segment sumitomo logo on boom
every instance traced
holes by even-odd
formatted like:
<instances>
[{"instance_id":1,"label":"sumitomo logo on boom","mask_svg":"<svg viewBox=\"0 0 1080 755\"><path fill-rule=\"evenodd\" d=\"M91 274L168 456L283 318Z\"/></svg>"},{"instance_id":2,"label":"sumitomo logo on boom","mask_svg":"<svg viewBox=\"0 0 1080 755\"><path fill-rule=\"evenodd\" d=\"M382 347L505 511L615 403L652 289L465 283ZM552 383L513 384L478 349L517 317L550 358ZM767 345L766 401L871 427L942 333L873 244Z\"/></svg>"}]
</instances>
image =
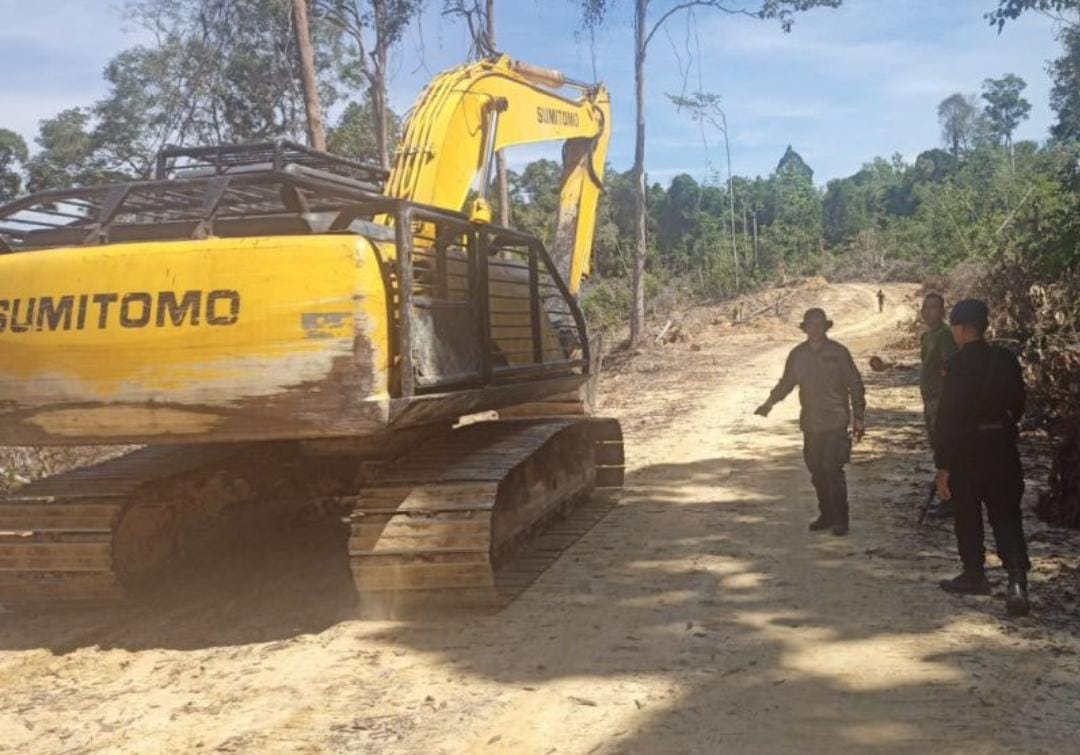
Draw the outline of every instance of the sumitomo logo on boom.
<instances>
[{"instance_id":1,"label":"sumitomo logo on boom","mask_svg":"<svg viewBox=\"0 0 1080 755\"><path fill-rule=\"evenodd\" d=\"M152 327L161 328L212 326L232 326L238 322L241 311L241 299L239 291L220 289L207 292L199 290L151 292L108 292L0 299L0 334L8 333L15 334L43 332L97 330L116 328L136 329Z\"/></svg>"},{"instance_id":2,"label":"sumitomo logo on boom","mask_svg":"<svg viewBox=\"0 0 1080 755\"><path fill-rule=\"evenodd\" d=\"M578 113L568 110L557 109L559 108L537 106L536 110L538 123L548 125L554 125L572 127L578 127L580 122Z\"/></svg>"}]
</instances>

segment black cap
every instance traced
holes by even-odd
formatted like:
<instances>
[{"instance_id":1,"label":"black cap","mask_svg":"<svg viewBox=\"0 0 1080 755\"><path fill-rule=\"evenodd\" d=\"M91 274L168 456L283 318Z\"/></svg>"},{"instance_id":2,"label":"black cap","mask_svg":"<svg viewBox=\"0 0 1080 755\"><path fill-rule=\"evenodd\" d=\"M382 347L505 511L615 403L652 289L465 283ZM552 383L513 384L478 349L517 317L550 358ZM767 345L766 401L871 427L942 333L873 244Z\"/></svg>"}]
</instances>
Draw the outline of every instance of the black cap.
<instances>
[{"instance_id":1,"label":"black cap","mask_svg":"<svg viewBox=\"0 0 1080 755\"><path fill-rule=\"evenodd\" d=\"M811 322L819 322L824 324L827 328L832 327L833 322L827 318L825 311L820 308L811 308L806 311L799 327L804 328Z\"/></svg>"},{"instance_id":2,"label":"black cap","mask_svg":"<svg viewBox=\"0 0 1080 755\"><path fill-rule=\"evenodd\" d=\"M955 304L950 312L949 325L975 325L984 327L988 323L989 313L988 306L984 301L976 299L964 299Z\"/></svg>"}]
</instances>

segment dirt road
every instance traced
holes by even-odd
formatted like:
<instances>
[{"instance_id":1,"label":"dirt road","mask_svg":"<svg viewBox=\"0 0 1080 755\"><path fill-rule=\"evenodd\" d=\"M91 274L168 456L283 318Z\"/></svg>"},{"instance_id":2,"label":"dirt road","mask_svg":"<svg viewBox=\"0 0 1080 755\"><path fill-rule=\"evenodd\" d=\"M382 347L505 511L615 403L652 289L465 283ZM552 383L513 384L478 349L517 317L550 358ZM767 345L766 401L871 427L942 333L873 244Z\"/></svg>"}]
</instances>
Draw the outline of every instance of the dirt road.
<instances>
[{"instance_id":1,"label":"dirt road","mask_svg":"<svg viewBox=\"0 0 1080 755\"><path fill-rule=\"evenodd\" d=\"M302 532L282 554L269 543L165 585L151 605L89 615L29 617L0 614L0 752L290 752L553 753L754 752L1076 752L1080 713L1080 658L1075 626L1034 618L1007 622L998 598L959 599L940 594L933 581L956 570L947 532L914 530L911 507L928 475L912 372L896 371L870 377L870 436L856 449L851 469L852 535L842 539L806 531L816 507L802 461L794 395L765 421L750 415L775 380L798 333L789 325L805 305L820 301L838 323L833 335L851 348L862 366L911 312L910 288L888 287L886 313L878 314L871 285L843 285L802 292L788 303L787 324L770 322L733 330L703 309L691 339L642 356L606 382L607 408L625 421L633 466L624 500L515 603L499 614L432 622L366 622L351 617L347 571L331 531Z\"/></svg>"}]
</instances>

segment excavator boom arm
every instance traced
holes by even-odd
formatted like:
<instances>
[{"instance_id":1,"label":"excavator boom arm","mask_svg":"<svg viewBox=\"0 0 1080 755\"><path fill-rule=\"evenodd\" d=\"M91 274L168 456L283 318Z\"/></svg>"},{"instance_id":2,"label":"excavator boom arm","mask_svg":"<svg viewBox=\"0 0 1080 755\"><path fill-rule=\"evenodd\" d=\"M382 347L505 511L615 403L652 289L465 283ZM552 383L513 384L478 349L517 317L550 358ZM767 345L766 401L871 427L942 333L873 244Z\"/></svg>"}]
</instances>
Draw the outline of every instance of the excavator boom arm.
<instances>
[{"instance_id":1,"label":"excavator boom arm","mask_svg":"<svg viewBox=\"0 0 1080 755\"><path fill-rule=\"evenodd\" d=\"M552 255L571 292L577 294L582 279L589 271L596 212L610 132L610 98L603 86L588 86L567 80L557 72L535 68L502 56L447 71L436 78L423 92L409 118L401 148L391 173L387 191L393 197L461 211L478 176L487 175L494 152L508 147L541 142L564 142L563 176L558 217ZM579 90L576 97L560 93L569 87Z\"/></svg>"}]
</instances>

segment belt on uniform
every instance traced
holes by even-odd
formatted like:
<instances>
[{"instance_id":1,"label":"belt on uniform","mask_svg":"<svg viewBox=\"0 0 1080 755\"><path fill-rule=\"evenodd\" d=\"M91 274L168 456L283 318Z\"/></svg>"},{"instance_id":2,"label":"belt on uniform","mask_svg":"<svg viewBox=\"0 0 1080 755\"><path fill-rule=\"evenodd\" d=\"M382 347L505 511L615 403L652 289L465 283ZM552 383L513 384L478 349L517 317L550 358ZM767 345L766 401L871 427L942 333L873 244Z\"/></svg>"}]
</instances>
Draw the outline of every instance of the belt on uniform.
<instances>
[{"instance_id":1,"label":"belt on uniform","mask_svg":"<svg viewBox=\"0 0 1080 755\"><path fill-rule=\"evenodd\" d=\"M1006 429L1004 422L990 422L988 423L982 423L976 426L976 430L979 432L985 432L1002 431Z\"/></svg>"}]
</instances>

